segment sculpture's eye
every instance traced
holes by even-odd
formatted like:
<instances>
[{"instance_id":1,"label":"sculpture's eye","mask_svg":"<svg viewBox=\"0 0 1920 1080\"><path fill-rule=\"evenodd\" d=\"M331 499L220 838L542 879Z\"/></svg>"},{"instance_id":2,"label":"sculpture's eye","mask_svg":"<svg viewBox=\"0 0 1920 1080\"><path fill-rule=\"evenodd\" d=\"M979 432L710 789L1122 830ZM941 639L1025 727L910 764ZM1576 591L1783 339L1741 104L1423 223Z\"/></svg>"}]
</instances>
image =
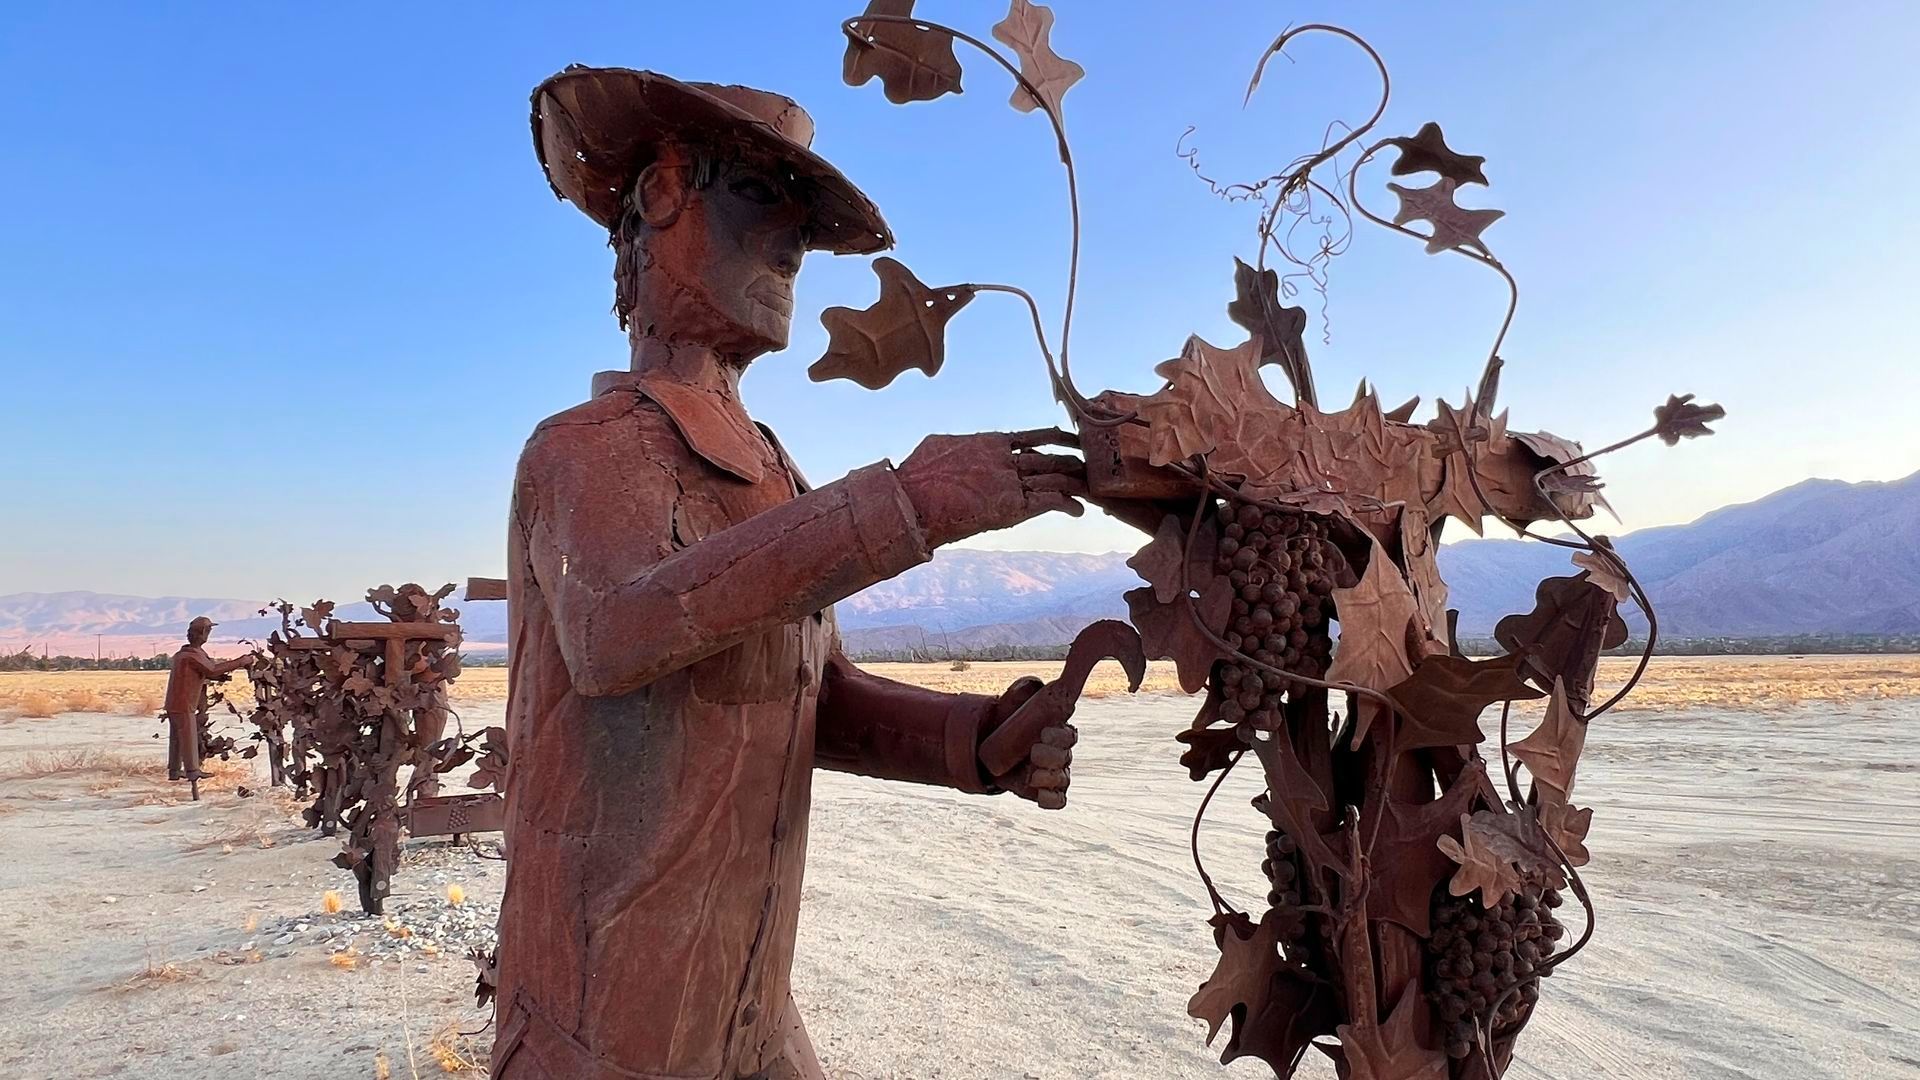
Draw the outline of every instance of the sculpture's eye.
<instances>
[{"instance_id":1,"label":"sculpture's eye","mask_svg":"<svg viewBox=\"0 0 1920 1080\"><path fill-rule=\"evenodd\" d=\"M764 206L774 205L781 201L781 195L775 188L763 180L755 177L742 177L731 182L729 188L734 194L750 202Z\"/></svg>"}]
</instances>

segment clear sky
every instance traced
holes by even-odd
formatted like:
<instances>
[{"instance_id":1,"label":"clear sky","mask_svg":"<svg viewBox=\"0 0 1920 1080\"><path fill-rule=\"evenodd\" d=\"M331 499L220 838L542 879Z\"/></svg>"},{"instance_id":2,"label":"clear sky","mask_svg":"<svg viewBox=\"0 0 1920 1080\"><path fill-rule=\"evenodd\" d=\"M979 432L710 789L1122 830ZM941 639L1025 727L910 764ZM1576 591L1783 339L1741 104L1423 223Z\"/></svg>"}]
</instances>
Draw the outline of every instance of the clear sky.
<instances>
[{"instance_id":1,"label":"clear sky","mask_svg":"<svg viewBox=\"0 0 1920 1080\"><path fill-rule=\"evenodd\" d=\"M613 4L221 5L8 4L0 13L0 140L0 592L74 589L213 596L349 596L376 582L501 573L511 466L535 422L584 398L593 371L625 365L602 230L548 193L529 144L526 95L542 77L574 61L779 89L814 113L820 149L877 200L923 281L1014 281L1058 312L1067 240L1063 184L1043 119L1009 110L1005 74L965 52L967 94L901 108L841 83L839 23L859 2L626 3ZM1920 469L1912 324L1916 226L1905 191L1920 172L1920 7L1900 0L1806 3L1414 4L1057 0L1056 49L1089 70L1065 102L1082 178L1086 235L1074 365L1082 388L1153 389L1152 367L1193 331L1225 344L1244 336L1224 318L1233 255L1253 255L1252 211L1212 199L1173 152L1189 124L1211 170L1230 179L1263 175L1316 146L1328 121L1365 117L1376 93L1364 57L1331 37L1298 41L1245 112L1240 95L1254 60L1286 22L1341 21L1371 38L1393 68L1396 94L1379 133L1404 135L1437 118L1456 149L1485 155L1492 186L1461 201L1508 211L1485 238L1523 283L1503 394L1517 428L1550 430L1597 445L1642 428L1669 391L1695 391L1731 410L1719 436L1673 449L1642 444L1603 465L1625 529L1683 520L1812 476L1885 480ZM876 295L866 260L813 255L801 275L793 347L754 366L746 397L819 483L885 455L899 461L924 433L1035 426L1058 422L1021 309L984 296L954 320L942 376L907 375L880 394L804 378L825 343L816 313ZM1485 270L1365 225L1331 273L1329 345L1317 316L1309 334L1324 399L1343 403L1363 374L1391 401L1459 393L1477 372L1504 298ZM994 546L1102 550L1135 545L1125 529L1094 514L984 538ZM1005 11L997 1L922 0L919 11L984 36ZM1392 205L1381 165L1370 173L1371 204Z\"/></svg>"}]
</instances>

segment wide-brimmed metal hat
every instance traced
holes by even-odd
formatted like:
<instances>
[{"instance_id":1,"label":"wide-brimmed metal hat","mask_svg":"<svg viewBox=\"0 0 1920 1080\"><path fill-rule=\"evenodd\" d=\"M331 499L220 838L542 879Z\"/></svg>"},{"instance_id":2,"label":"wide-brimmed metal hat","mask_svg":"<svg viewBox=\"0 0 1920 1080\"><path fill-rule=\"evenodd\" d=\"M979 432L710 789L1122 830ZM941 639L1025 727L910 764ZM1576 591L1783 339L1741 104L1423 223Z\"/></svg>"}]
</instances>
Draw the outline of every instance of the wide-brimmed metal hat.
<instances>
[{"instance_id":1,"label":"wide-brimmed metal hat","mask_svg":"<svg viewBox=\"0 0 1920 1080\"><path fill-rule=\"evenodd\" d=\"M716 153L720 159L769 159L790 169L811 212L811 248L842 254L870 253L892 247L893 237L875 204L838 170L810 149L815 126L798 103L781 95L742 86L683 82L651 71L574 65L542 82L532 95L532 132L536 150L553 191L611 230L619 219L622 198L662 142L678 141Z\"/></svg>"},{"instance_id":2,"label":"wide-brimmed metal hat","mask_svg":"<svg viewBox=\"0 0 1920 1080\"><path fill-rule=\"evenodd\" d=\"M204 616L199 616L191 620L189 626L189 632L203 628L210 630L219 624L209 618Z\"/></svg>"}]
</instances>

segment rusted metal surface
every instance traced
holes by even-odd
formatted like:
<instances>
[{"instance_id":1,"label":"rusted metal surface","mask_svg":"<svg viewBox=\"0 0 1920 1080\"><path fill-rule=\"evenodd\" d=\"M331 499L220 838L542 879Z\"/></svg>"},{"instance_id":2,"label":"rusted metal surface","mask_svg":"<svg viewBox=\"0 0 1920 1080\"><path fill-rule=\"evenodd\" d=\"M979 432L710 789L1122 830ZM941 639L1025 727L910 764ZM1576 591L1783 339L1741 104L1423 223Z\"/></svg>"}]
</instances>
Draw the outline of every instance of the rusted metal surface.
<instances>
[{"instance_id":1,"label":"rusted metal surface","mask_svg":"<svg viewBox=\"0 0 1920 1080\"><path fill-rule=\"evenodd\" d=\"M252 661L250 654L223 661L213 660L203 648L216 624L204 616L192 619L188 627L186 643L172 656L162 714L168 729L168 779L189 781L192 799L199 800L198 781L203 778L202 763L207 756L224 756L234 748L232 740L213 736L209 722L210 707L209 682L226 680L230 673L247 668Z\"/></svg>"},{"instance_id":2,"label":"rusted metal surface","mask_svg":"<svg viewBox=\"0 0 1920 1080\"><path fill-rule=\"evenodd\" d=\"M1078 512L1085 479L1078 458L1048 450L1073 438L1055 431L931 437L897 467L883 461L815 489L739 401L738 376L753 359L787 344L793 278L807 249L874 251L892 242L873 204L806 147L813 125L790 99L757 90L680 82L654 73L571 67L534 91L534 144L557 191L612 231L617 313L633 345L630 370L596 377L593 398L539 426L519 461L509 548L512 701L506 835L511 857L496 958L480 958L483 997L497 992L493 1075L518 1079L624 1075L824 1077L788 989L805 854L811 770L822 767L985 794L1003 790L1048 807L1065 802L1075 735L1063 697L1025 679L998 696L941 694L872 677L841 656L831 604L925 560L937 546L1053 511ZM852 319L850 333L884 336L869 349L844 336L839 368L877 383L902 359L932 370L939 355L899 356L898 301L875 320ZM979 748L1009 717L1035 701L993 768Z\"/></svg>"},{"instance_id":3,"label":"rusted metal surface","mask_svg":"<svg viewBox=\"0 0 1920 1080\"><path fill-rule=\"evenodd\" d=\"M387 622L350 622L334 618L334 604L323 600L301 609L283 601L275 603L283 625L264 643L251 670L257 704L253 720L270 752L281 751L284 775L296 794L312 798L305 820L332 836L344 825L348 833L336 864L354 872L364 910L379 913L398 862L409 803L437 794L437 776L472 759L475 743L499 744L497 768L479 769L474 786L492 786L504 770L504 740L497 728L446 738L447 688L459 674L457 611L441 606L453 585L432 592L412 583L369 590L366 598ZM452 811L434 811L423 820L436 821ZM480 819L498 821L498 811L483 811ZM471 804L461 803L461 814L473 815ZM401 769L411 769L403 788Z\"/></svg>"},{"instance_id":4,"label":"rusted metal surface","mask_svg":"<svg viewBox=\"0 0 1920 1080\"><path fill-rule=\"evenodd\" d=\"M503 830L505 819L505 801L499 793L488 792L468 795L424 796L415 799L404 810L406 832L410 837L451 836L480 832L494 832Z\"/></svg>"}]
</instances>

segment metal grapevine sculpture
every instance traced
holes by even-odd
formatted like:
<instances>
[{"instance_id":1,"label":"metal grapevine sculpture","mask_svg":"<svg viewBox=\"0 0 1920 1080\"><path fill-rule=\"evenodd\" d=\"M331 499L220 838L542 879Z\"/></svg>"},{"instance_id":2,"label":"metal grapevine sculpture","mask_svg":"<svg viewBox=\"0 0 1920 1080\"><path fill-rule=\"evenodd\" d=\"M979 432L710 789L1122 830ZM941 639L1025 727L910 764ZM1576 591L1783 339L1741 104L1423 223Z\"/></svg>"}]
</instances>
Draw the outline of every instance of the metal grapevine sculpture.
<instances>
[{"instance_id":1,"label":"metal grapevine sculpture","mask_svg":"<svg viewBox=\"0 0 1920 1080\"><path fill-rule=\"evenodd\" d=\"M1048 115L1067 174L1074 246L1056 359L1028 297L1051 387L1081 432L1092 501L1153 536L1130 562L1148 584L1125 597L1147 656L1173 660L1182 687L1205 696L1197 718L1176 736L1189 776L1212 784L1195 820L1193 856L1211 903L1218 967L1188 1004L1213 1039L1226 1028L1222 1062L1254 1056L1289 1077L1312 1048L1331 1057L1344 1080L1454 1080L1501 1076L1540 997L1540 980L1575 956L1594 933L1594 906L1579 876L1592 809L1573 803L1577 766L1591 723L1630 692L1651 654L1659 626L1645 592L1611 544L1577 524L1604 504L1592 459L1653 435L1668 443L1705 434L1724 410L1673 396L1646 431L1592 453L1556 436L1515 431L1494 407L1518 286L1483 237L1503 212L1459 205L1463 186L1487 184L1482 157L1455 152L1434 122L1410 136L1362 143L1387 111L1387 68L1370 46L1346 29L1316 23L1284 32L1264 54L1247 92L1254 94L1267 61L1303 34L1333 34L1361 47L1380 71L1382 99L1369 119L1277 173L1247 184L1205 181L1216 195L1260 206L1255 262L1236 261L1230 316L1252 336L1231 349L1195 337L1156 370L1166 381L1154 394L1079 394L1067 363L1080 231L1072 160L1060 100L1081 70L1050 50L1051 12L1019 0L995 32L1020 64L960 31L913 17L910 2L878 0L846 24L848 83L878 75L896 103L960 92L954 42L979 48L1015 78L1014 105ZM1491 268L1509 285L1508 308L1475 390L1416 423L1417 399L1388 411L1365 383L1344 410L1321 406L1303 341L1306 311L1283 303L1303 285L1324 294L1330 260L1348 247L1352 215ZM1498 623L1502 656L1475 660L1459 653L1435 550L1449 518L1478 532L1487 517L1573 554L1569 574L1540 582L1535 609ZM1266 783L1254 806L1270 823L1261 866L1271 888L1262 901L1238 906L1213 885L1200 856L1200 820L1221 782L1251 754ZM1595 705L1598 656L1629 638L1619 607L1631 602L1647 625L1638 666L1625 684ZM1401 202L1389 219L1360 200L1362 168L1391 151L1391 175L1431 179L1387 186ZM1508 732L1513 703L1545 698L1545 717L1523 738ZM1269 393L1259 369L1277 365L1295 391L1292 405ZM1569 889L1586 914L1574 941L1557 913ZM924 290L948 298L1019 288L967 284ZM822 362L815 378L872 373L873 367ZM937 358L947 310L914 354ZM857 344L831 316L830 357ZM882 281L915 281L890 259ZM1533 531L1544 520L1568 530L1570 538ZM1481 719L1499 706L1497 742ZM1284 276L1266 263L1273 252L1291 267ZM1180 154L1200 174L1197 150Z\"/></svg>"},{"instance_id":2,"label":"metal grapevine sculpture","mask_svg":"<svg viewBox=\"0 0 1920 1080\"><path fill-rule=\"evenodd\" d=\"M285 775L297 795L313 794L305 821L330 836L343 824L349 833L336 863L354 873L364 911L380 913L413 811L436 802L437 776L472 759L471 742L503 739L497 728L443 739L448 714L447 689L459 672L457 611L439 604L454 590L451 584L434 593L411 583L368 590L367 600L386 622L346 622L335 617L333 602L322 600L303 608L277 600L283 628L272 633L251 671L257 705L253 720L272 757L277 742L286 746L286 761L274 771ZM460 820L453 832L480 831L487 823ZM466 813L466 803L458 802L432 820ZM474 786L491 786L497 775L484 772ZM398 779L401 767L412 768L405 790ZM415 829L416 834L442 832L441 828Z\"/></svg>"}]
</instances>

